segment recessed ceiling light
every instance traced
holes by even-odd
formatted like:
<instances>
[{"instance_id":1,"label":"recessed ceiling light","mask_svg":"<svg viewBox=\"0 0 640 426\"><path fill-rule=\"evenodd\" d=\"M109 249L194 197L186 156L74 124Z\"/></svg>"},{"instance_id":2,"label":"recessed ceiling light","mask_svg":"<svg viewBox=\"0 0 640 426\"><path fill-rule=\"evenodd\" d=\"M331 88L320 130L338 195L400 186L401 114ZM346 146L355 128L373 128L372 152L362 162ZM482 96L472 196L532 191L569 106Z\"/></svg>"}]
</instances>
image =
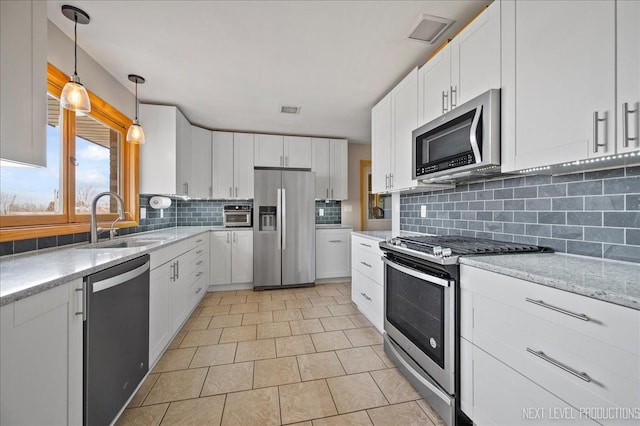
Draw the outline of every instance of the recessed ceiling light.
<instances>
[{"instance_id":1,"label":"recessed ceiling light","mask_svg":"<svg viewBox=\"0 0 640 426\"><path fill-rule=\"evenodd\" d=\"M281 106L281 113L290 114L298 114L300 111L301 107L297 106Z\"/></svg>"},{"instance_id":2,"label":"recessed ceiling light","mask_svg":"<svg viewBox=\"0 0 640 426\"><path fill-rule=\"evenodd\" d=\"M456 20L423 14L412 28L406 38L428 44L433 44Z\"/></svg>"}]
</instances>

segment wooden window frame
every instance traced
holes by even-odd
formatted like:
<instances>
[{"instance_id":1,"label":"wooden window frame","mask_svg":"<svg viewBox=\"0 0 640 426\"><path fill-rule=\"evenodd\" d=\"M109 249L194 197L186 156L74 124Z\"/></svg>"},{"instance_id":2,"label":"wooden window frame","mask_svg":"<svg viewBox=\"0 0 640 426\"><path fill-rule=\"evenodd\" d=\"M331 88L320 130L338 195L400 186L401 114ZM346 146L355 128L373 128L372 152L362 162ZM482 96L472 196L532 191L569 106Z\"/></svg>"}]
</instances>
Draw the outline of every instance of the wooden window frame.
<instances>
[{"instance_id":1,"label":"wooden window frame","mask_svg":"<svg viewBox=\"0 0 640 426\"><path fill-rule=\"evenodd\" d=\"M0 242L24 239L69 234L89 231L89 215L75 214L75 193L71 194L70 182L75 182L75 168L71 166L70 142L75 136L75 112L63 109L63 124L62 129L64 142L62 146L62 214L35 216L0 216ZM117 223L117 228L138 226L139 217L139 145L126 143L126 134L132 120L88 90L92 109L88 116L120 133L120 194L124 201L128 219ZM47 76L47 89L49 94L59 98L65 84L69 81L69 77L52 65L48 63ZM98 221L106 221L102 226L110 225L117 215L98 215Z\"/></svg>"}]
</instances>

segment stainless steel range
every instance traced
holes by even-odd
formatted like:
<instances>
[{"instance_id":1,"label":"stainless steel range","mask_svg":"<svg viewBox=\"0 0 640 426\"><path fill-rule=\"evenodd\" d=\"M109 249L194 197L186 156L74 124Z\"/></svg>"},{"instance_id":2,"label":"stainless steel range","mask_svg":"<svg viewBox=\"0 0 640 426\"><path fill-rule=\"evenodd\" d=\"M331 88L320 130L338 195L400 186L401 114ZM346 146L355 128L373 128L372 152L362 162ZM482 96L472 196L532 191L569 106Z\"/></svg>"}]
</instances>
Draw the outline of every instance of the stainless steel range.
<instances>
[{"instance_id":1,"label":"stainless steel range","mask_svg":"<svg viewBox=\"0 0 640 426\"><path fill-rule=\"evenodd\" d=\"M400 370L448 425L471 423L460 410L458 397L460 382L456 373L459 369L459 257L469 255L498 254L551 251L537 246L466 237L448 236L417 236L391 239L380 243L380 248L384 251L385 333L385 351Z\"/></svg>"}]
</instances>

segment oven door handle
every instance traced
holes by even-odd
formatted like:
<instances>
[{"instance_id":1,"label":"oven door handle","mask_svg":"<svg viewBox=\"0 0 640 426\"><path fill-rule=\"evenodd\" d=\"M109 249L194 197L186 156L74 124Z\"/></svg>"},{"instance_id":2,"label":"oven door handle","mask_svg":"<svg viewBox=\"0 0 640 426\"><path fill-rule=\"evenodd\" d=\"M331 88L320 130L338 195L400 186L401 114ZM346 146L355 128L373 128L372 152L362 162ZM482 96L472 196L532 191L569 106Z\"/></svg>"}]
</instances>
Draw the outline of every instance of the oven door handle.
<instances>
[{"instance_id":1,"label":"oven door handle","mask_svg":"<svg viewBox=\"0 0 640 426\"><path fill-rule=\"evenodd\" d=\"M481 163L482 159L477 138L477 131L478 125L482 112L482 105L477 108L471 125L470 132L470 143L475 157L476 163Z\"/></svg>"},{"instance_id":2,"label":"oven door handle","mask_svg":"<svg viewBox=\"0 0 640 426\"><path fill-rule=\"evenodd\" d=\"M432 275L424 273L419 271L399 264L391 261L386 258L387 257L382 257L382 261L388 266L401 272L416 278L433 283L439 285L443 287L448 287L451 285L451 281L436 277Z\"/></svg>"}]
</instances>

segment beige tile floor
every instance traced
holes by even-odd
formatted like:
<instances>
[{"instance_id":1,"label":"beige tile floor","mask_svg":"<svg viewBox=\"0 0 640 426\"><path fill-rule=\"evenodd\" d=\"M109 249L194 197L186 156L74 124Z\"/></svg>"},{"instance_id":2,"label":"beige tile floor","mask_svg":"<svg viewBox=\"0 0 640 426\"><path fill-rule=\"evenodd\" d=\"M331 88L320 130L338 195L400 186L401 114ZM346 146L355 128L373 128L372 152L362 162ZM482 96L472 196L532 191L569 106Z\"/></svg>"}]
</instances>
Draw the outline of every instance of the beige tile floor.
<instances>
[{"instance_id":1,"label":"beige tile floor","mask_svg":"<svg viewBox=\"0 0 640 426\"><path fill-rule=\"evenodd\" d=\"M288 424L313 425L444 425L441 421L405 378L398 373L384 353L380 334L350 301L350 283L331 283L305 289L291 289L255 292L249 290L208 293L190 317L141 387L116 425L284 425Z\"/></svg>"}]
</instances>

